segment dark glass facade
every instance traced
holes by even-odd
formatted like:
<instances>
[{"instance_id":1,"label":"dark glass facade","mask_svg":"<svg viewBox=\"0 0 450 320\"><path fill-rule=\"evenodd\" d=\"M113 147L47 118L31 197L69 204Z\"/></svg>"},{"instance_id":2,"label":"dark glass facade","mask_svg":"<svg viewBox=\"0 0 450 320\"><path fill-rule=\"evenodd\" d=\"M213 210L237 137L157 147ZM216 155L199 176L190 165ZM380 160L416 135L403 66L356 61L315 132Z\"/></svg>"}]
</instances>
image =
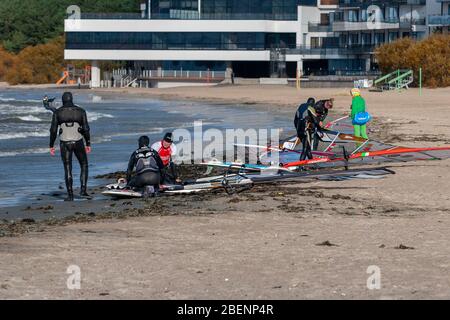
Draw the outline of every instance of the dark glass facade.
<instances>
[{"instance_id":1,"label":"dark glass facade","mask_svg":"<svg viewBox=\"0 0 450 320\"><path fill-rule=\"evenodd\" d=\"M200 11L200 19L211 20L297 20L297 6L301 0L206 0L201 0ZM199 19L199 5L198 0L153 0L151 6L151 17L154 19Z\"/></svg>"},{"instance_id":2,"label":"dark glass facade","mask_svg":"<svg viewBox=\"0 0 450 320\"><path fill-rule=\"evenodd\" d=\"M165 50L176 49L187 50L191 49L202 50L263 50L273 48L295 48L296 44L296 33L260 33L238 32L234 33L224 32L123 32L68 32L66 35L66 49L99 49L122 50Z\"/></svg>"}]
</instances>

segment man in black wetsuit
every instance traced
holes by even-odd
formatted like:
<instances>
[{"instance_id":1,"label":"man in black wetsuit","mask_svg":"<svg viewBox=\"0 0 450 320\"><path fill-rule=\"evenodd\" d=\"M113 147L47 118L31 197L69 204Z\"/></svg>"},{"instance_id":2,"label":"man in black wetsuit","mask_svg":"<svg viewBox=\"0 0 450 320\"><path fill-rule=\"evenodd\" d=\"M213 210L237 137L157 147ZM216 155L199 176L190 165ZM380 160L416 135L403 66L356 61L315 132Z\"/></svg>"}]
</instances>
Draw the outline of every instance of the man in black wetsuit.
<instances>
[{"instance_id":1,"label":"man in black wetsuit","mask_svg":"<svg viewBox=\"0 0 450 320\"><path fill-rule=\"evenodd\" d=\"M319 142L321 138L321 134L320 134L324 126L324 122L328 115L329 110L333 108L334 100L333 98L330 99L317 101L314 105L314 108L317 116L318 124L313 136L313 141L314 139L312 150L316 151L318 150Z\"/></svg>"},{"instance_id":2,"label":"man in black wetsuit","mask_svg":"<svg viewBox=\"0 0 450 320\"><path fill-rule=\"evenodd\" d=\"M128 186L134 188L144 188L144 196L147 196L151 193L158 195L161 176L161 170L164 169L164 165L157 151L149 147L150 141L148 136L140 136L138 143L139 148L133 152L129 160L127 171L127 176ZM132 179L131 177L134 169L136 169L136 174ZM149 191L147 187L152 187L154 190Z\"/></svg>"},{"instance_id":3,"label":"man in black wetsuit","mask_svg":"<svg viewBox=\"0 0 450 320\"><path fill-rule=\"evenodd\" d=\"M299 131L299 127L300 121L302 121L307 115L307 111L310 106L314 106L315 104L315 99L311 97L311 98L308 99L306 103L301 104L298 108L295 115L294 121L294 125L297 131L298 133Z\"/></svg>"},{"instance_id":4,"label":"man in black wetsuit","mask_svg":"<svg viewBox=\"0 0 450 320\"><path fill-rule=\"evenodd\" d=\"M55 98L49 98L46 94L43 99L43 104L45 109L50 111L54 113L57 109L56 107L51 104L54 102Z\"/></svg>"},{"instance_id":5,"label":"man in black wetsuit","mask_svg":"<svg viewBox=\"0 0 450 320\"><path fill-rule=\"evenodd\" d=\"M319 117L315 110L314 106L309 106L305 117L299 121L299 124L297 130L297 134L300 139L302 143L302 150L300 160L301 161L308 159L313 159L312 150L312 145L313 141L312 140L314 135L317 130L321 130Z\"/></svg>"},{"instance_id":6,"label":"man in black wetsuit","mask_svg":"<svg viewBox=\"0 0 450 320\"><path fill-rule=\"evenodd\" d=\"M65 92L62 97L63 106L54 111L50 131L50 152L53 157L55 154L54 144L59 132L61 156L64 166L65 176L65 180L68 196L65 201L74 201L73 188L72 163L72 156L75 155L79 162L81 169L80 182L81 180L81 196L89 196L87 192L88 170L88 163L87 154L91 153L90 138L90 130L85 110L73 104L73 95L69 92ZM84 144L83 137L87 145Z\"/></svg>"}]
</instances>

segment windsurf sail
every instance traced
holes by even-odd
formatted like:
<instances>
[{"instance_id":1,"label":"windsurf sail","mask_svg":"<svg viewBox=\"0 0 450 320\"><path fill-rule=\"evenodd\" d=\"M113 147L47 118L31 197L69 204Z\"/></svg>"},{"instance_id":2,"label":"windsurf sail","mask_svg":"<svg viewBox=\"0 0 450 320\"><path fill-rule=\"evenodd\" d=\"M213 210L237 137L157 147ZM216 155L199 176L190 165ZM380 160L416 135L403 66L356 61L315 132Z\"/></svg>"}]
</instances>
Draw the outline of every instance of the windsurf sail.
<instances>
[{"instance_id":1,"label":"windsurf sail","mask_svg":"<svg viewBox=\"0 0 450 320\"><path fill-rule=\"evenodd\" d=\"M353 127L351 118L349 116L345 116L332 121L325 125L325 129L332 130L330 131L335 131L347 134L353 134L354 132L354 127Z\"/></svg>"},{"instance_id":2,"label":"windsurf sail","mask_svg":"<svg viewBox=\"0 0 450 320\"><path fill-rule=\"evenodd\" d=\"M322 159L316 159L292 162L283 164L285 168L314 165L318 167L331 167L355 165L361 165L378 163L397 162L423 161L428 160L441 160L450 158L450 146L445 147L423 148L417 148L395 147L385 150L357 152L346 157L341 157Z\"/></svg>"}]
</instances>

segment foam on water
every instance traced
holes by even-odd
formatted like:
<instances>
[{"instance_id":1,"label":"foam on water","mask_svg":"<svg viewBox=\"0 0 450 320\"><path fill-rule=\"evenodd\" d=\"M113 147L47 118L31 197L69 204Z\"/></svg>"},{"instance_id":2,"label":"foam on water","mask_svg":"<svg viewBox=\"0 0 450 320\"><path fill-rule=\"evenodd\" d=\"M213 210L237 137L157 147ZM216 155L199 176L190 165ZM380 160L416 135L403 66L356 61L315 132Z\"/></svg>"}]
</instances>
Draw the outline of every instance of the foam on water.
<instances>
[{"instance_id":1,"label":"foam on water","mask_svg":"<svg viewBox=\"0 0 450 320\"><path fill-rule=\"evenodd\" d=\"M114 118L114 116L109 114L103 113L91 112L87 112L88 121L91 122L97 121L98 120L102 118Z\"/></svg>"},{"instance_id":2,"label":"foam on water","mask_svg":"<svg viewBox=\"0 0 450 320\"><path fill-rule=\"evenodd\" d=\"M7 133L0 133L0 140L20 139L31 137L48 137L49 135L49 130L39 130L35 131L29 132Z\"/></svg>"},{"instance_id":3,"label":"foam on water","mask_svg":"<svg viewBox=\"0 0 450 320\"><path fill-rule=\"evenodd\" d=\"M0 152L0 157L13 157L18 155L33 154L44 154L49 152L49 149L47 148L35 148L37 149L23 150L17 150Z\"/></svg>"},{"instance_id":4,"label":"foam on water","mask_svg":"<svg viewBox=\"0 0 450 320\"><path fill-rule=\"evenodd\" d=\"M110 141L114 138L136 136L136 137L144 135L155 134L161 133L165 130L162 128L154 128L146 131L126 133L120 133L109 135L103 136L98 138L94 138L92 142L95 143L109 142Z\"/></svg>"},{"instance_id":5,"label":"foam on water","mask_svg":"<svg viewBox=\"0 0 450 320\"><path fill-rule=\"evenodd\" d=\"M41 120L35 120L38 119L32 115L39 114L50 114L42 107L22 105L20 106L8 104L0 104L0 115L14 116L15 115L26 115L25 119L19 118L24 121L43 121ZM114 116L110 114L105 113L93 112L87 111L88 121L94 122L102 118L114 118Z\"/></svg>"},{"instance_id":6,"label":"foam on water","mask_svg":"<svg viewBox=\"0 0 450 320\"><path fill-rule=\"evenodd\" d=\"M24 99L8 98L0 96L0 101L5 102L10 102L17 101L22 102L37 103L41 103L41 100L28 99Z\"/></svg>"},{"instance_id":7,"label":"foam on water","mask_svg":"<svg viewBox=\"0 0 450 320\"><path fill-rule=\"evenodd\" d=\"M39 118L32 115L29 115L25 116L19 116L18 118L23 121L30 122L39 122L43 121L43 120Z\"/></svg>"},{"instance_id":8,"label":"foam on water","mask_svg":"<svg viewBox=\"0 0 450 320\"><path fill-rule=\"evenodd\" d=\"M37 114L46 113L47 111L42 107L24 105L20 106L8 104L0 104L0 114L5 115L26 114Z\"/></svg>"}]
</instances>

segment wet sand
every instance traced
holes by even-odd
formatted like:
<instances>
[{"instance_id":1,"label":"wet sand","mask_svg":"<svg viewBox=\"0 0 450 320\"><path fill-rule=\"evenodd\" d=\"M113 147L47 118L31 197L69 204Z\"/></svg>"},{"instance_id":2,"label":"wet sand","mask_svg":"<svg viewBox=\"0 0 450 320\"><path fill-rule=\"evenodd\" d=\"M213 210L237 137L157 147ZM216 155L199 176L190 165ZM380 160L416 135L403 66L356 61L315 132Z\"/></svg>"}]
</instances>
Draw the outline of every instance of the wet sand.
<instances>
[{"instance_id":1,"label":"wet sand","mask_svg":"<svg viewBox=\"0 0 450 320\"><path fill-rule=\"evenodd\" d=\"M450 298L449 264L450 216L450 160L392 165L396 174L380 180L356 180L341 182L316 182L301 184L258 186L251 190L230 196L223 192L152 199L147 202L139 200L103 200L78 202L67 209L63 204L45 199L29 208L8 208L14 216L14 210L26 210L28 221L12 223L5 221L0 226L0 269L0 298L39 298L115 299L124 298L163 299L266 299L357 299ZM364 93L371 112L376 118L371 127L371 137L391 143L410 146L450 145L450 89L424 90L421 98L417 90L385 93ZM245 102L271 104L282 112L292 113L299 101L310 96L336 98L335 114L347 113L350 100L345 89L307 89L298 91L289 87L225 86L213 88L185 88L145 92L131 88L127 93L162 98ZM81 290L67 290L68 265L78 265L81 269ZM368 276L367 267L377 265L381 272L381 290L369 290L366 285ZM36 217L46 215L58 217L64 214L69 218L46 221Z\"/></svg>"}]
</instances>

